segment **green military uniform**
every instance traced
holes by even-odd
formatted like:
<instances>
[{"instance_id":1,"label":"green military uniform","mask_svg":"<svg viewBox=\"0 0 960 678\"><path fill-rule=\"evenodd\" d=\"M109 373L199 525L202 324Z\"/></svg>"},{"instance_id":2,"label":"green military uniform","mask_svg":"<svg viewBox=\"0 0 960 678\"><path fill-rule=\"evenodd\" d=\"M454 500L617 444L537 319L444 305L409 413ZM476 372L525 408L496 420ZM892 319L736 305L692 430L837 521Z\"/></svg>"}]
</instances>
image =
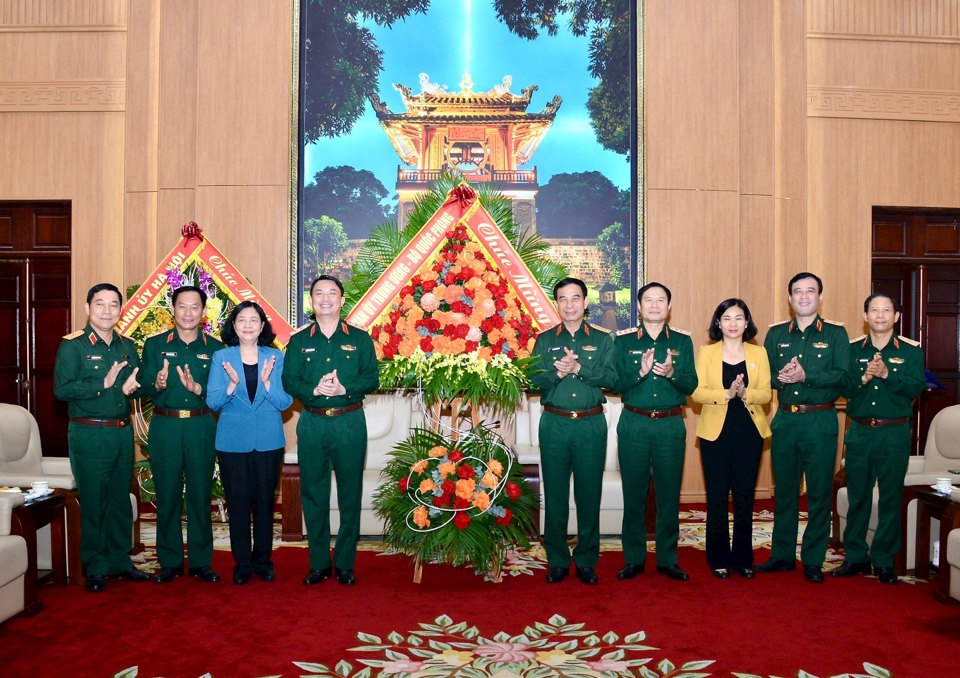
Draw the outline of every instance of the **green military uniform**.
<instances>
[{"instance_id":1,"label":"green military uniform","mask_svg":"<svg viewBox=\"0 0 960 678\"><path fill-rule=\"evenodd\" d=\"M135 343L114 331L109 346L88 323L84 329L66 336L58 348L54 371L54 395L67 402L69 415L68 440L71 467L77 483L81 513L81 534L80 555L87 576L120 574L132 567L130 557L132 526L132 512L129 498L133 467L133 435L129 420L130 400L122 391L123 385L134 369L141 365ZM113 364L127 362L110 388L104 388L104 379Z\"/></svg>"},{"instance_id":2,"label":"green military uniform","mask_svg":"<svg viewBox=\"0 0 960 678\"><path fill-rule=\"evenodd\" d=\"M189 568L210 566L213 552L213 540L210 504L214 467L216 422L212 412L205 404L207 380L210 372L212 354L223 346L220 341L201 332L195 340L188 344L181 339L177 330L173 329L150 337L145 343L142 357L143 367L140 376L143 394L152 397L154 409L149 431L148 446L156 494L157 514L157 553L160 567L183 569L183 538L181 526L181 507L186 486L187 537ZM195 382L201 386L201 394L197 395L184 388L176 369L179 365L180 369L188 368ZM163 368L164 360L168 361L167 387L157 392L155 385L157 375Z\"/></svg>"},{"instance_id":3,"label":"green military uniform","mask_svg":"<svg viewBox=\"0 0 960 678\"><path fill-rule=\"evenodd\" d=\"M607 423L602 411L603 389L612 389L616 384L613 338L603 329L584 322L572 336L562 323L538 335L533 352L542 371L532 376L533 387L542 392L541 401L544 411L539 426L541 465L545 503L544 542L550 567L570 568L571 553L566 543L571 473L574 480L574 497L576 505L578 543L573 552L575 567L595 568L599 555L599 514L607 436ZM559 379L552 364L565 356L564 347L579 356L580 373Z\"/></svg>"},{"instance_id":4,"label":"green military uniform","mask_svg":"<svg viewBox=\"0 0 960 678\"><path fill-rule=\"evenodd\" d=\"M366 421L361 407L364 397L378 388L378 365L372 340L366 332L341 321L329 339L325 336L315 321L293 334L288 345L282 378L284 389L304 405L297 428L302 501L307 528L311 570L323 570L331 566L329 509L332 471L336 476L340 525L335 545L334 566L341 569L353 570L359 533L363 473L367 446ZM346 391L345 395L330 397L313 395L322 376L334 370Z\"/></svg>"},{"instance_id":5,"label":"green military uniform","mask_svg":"<svg viewBox=\"0 0 960 678\"><path fill-rule=\"evenodd\" d=\"M646 507L649 479L652 471L656 493L656 560L658 566L668 567L677 564L677 547L679 535L679 501L686 447L686 432L682 412L687 397L697 386L693 344L687 333L665 325L655 339L642 326L619 332L614 344L618 380L616 390L621 395L624 408L617 427L619 464L622 478L624 508L622 528L622 542L626 564L643 565L646 555ZM668 379L651 371L640 377L641 355L650 348L654 349L654 362L662 364L670 353L674 371Z\"/></svg>"},{"instance_id":6,"label":"green military uniform","mask_svg":"<svg viewBox=\"0 0 960 678\"><path fill-rule=\"evenodd\" d=\"M901 545L900 509L911 444L911 420L913 412L913 400L921 394L926 385L922 351L916 342L894 335L882 349L876 349L868 335L851 341L849 378L845 392L848 398L847 415L853 420L844 440L847 444L845 462L850 509L843 537L846 563L863 563L871 559L875 567L893 567L895 556ZM861 379L868 364L879 351L889 371L887 378L874 377L865 385ZM868 551L866 539L871 510L874 483L879 489L877 529Z\"/></svg>"},{"instance_id":7,"label":"green military uniform","mask_svg":"<svg viewBox=\"0 0 960 678\"><path fill-rule=\"evenodd\" d=\"M773 388L778 391L779 408L771 424L773 432L771 450L772 465L776 486L772 558L790 563L795 562L799 515L799 497L802 477L806 476L807 490L808 522L802 539L801 558L803 564L820 568L824 562L830 529L832 485L838 438L838 423L834 404L844 386L849 365L849 338L843 326L818 316L802 331L794 320L770 326L764 342L770 364ZM778 372L795 357L805 371L804 383L783 384L778 378Z\"/></svg>"}]
</instances>

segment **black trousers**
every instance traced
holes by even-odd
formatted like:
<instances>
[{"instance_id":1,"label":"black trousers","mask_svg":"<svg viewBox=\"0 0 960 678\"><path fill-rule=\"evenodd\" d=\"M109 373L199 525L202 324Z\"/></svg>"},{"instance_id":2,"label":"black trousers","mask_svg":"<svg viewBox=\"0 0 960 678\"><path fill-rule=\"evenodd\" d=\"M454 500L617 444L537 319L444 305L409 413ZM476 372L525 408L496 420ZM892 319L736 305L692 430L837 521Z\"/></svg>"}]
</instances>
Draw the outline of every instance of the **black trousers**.
<instances>
[{"instance_id":1,"label":"black trousers","mask_svg":"<svg viewBox=\"0 0 960 678\"><path fill-rule=\"evenodd\" d=\"M249 453L217 452L221 477L227 500L229 515L229 529L231 548L235 563L235 572L247 574L266 570L272 567L273 518L275 505L275 498L283 455L283 449L262 452L254 451ZM253 539L251 548L251 516Z\"/></svg>"},{"instance_id":2,"label":"black trousers","mask_svg":"<svg viewBox=\"0 0 960 678\"><path fill-rule=\"evenodd\" d=\"M751 568L753 564L752 523L755 488L762 450L763 439L755 429L733 432L725 427L716 441L700 440L701 454L707 499L706 536L706 554L710 569L727 568ZM731 546L728 515L729 498L732 494L733 508L733 533Z\"/></svg>"}]
</instances>

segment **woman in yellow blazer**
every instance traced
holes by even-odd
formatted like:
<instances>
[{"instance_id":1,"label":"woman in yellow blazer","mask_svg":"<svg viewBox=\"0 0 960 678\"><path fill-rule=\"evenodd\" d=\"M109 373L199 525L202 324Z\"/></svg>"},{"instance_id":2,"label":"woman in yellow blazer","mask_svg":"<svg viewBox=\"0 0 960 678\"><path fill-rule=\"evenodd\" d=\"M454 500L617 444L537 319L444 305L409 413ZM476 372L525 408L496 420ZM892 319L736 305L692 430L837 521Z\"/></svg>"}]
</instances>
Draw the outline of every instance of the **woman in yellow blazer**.
<instances>
[{"instance_id":1,"label":"woman in yellow blazer","mask_svg":"<svg viewBox=\"0 0 960 678\"><path fill-rule=\"evenodd\" d=\"M703 406L697 428L707 495L706 542L707 562L716 577L727 579L731 569L745 578L753 578L752 520L755 486L764 439L772 435L763 406L771 400L771 377L767 354L762 347L747 343L758 334L747 305L742 299L731 298L720 303L714 313L709 330L710 339L717 342L701 347L696 358L698 385L691 398ZM729 537L728 498L732 493L734 521L732 545Z\"/></svg>"}]
</instances>

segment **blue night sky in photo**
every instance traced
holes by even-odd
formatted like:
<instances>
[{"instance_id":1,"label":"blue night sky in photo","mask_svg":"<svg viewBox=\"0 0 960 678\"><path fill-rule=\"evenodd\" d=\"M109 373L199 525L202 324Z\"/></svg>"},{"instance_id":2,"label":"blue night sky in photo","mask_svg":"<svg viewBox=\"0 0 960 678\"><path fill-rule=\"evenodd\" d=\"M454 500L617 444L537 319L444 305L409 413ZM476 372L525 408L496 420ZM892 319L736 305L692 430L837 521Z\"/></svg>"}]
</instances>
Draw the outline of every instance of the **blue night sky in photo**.
<instances>
[{"instance_id":1,"label":"blue night sky in photo","mask_svg":"<svg viewBox=\"0 0 960 678\"><path fill-rule=\"evenodd\" d=\"M564 24L553 38L543 34L535 42L514 37L498 20L489 0L433 0L426 15L416 14L388 29L367 23L385 57L379 84L380 96L392 112L404 111L400 93L392 86L396 83L406 85L417 95L420 91L419 73L427 73L431 82L456 92L465 71L469 71L475 92L485 92L502 82L505 75L512 76L511 93L518 95L530 85L539 85L527 110L539 113L557 93L564 99L555 121L531 159L522 169L537 167L541 186L557 173L591 171L603 172L619 189L630 189L630 165L623 156L603 149L595 139L586 107L588 90L597 82L587 73L589 40L572 36ZM392 194L395 189L399 159L368 102L366 112L348 136L322 140L305 148L303 183L312 183L314 174L328 166L346 165L371 171Z\"/></svg>"}]
</instances>

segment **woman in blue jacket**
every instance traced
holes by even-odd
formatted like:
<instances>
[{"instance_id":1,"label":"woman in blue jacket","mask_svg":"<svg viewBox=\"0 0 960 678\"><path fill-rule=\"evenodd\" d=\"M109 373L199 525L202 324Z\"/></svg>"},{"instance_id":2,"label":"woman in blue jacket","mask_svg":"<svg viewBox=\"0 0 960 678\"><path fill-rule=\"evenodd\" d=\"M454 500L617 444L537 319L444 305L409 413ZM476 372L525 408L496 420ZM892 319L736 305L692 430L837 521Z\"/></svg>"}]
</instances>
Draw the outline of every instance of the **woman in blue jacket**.
<instances>
[{"instance_id":1,"label":"woman in blue jacket","mask_svg":"<svg viewBox=\"0 0 960 678\"><path fill-rule=\"evenodd\" d=\"M235 307L222 328L221 338L227 347L214 353L208 385L207 405L219 413L216 435L216 447L221 476L229 509L230 541L235 563L233 582L238 585L246 584L254 572L264 581L273 581L275 576L271 555L272 548L274 502L285 445L281 413L292 404L292 398L282 387L283 353L269 346L276 336L263 310L256 302L244 301ZM251 513L253 537L251 550Z\"/></svg>"}]
</instances>

